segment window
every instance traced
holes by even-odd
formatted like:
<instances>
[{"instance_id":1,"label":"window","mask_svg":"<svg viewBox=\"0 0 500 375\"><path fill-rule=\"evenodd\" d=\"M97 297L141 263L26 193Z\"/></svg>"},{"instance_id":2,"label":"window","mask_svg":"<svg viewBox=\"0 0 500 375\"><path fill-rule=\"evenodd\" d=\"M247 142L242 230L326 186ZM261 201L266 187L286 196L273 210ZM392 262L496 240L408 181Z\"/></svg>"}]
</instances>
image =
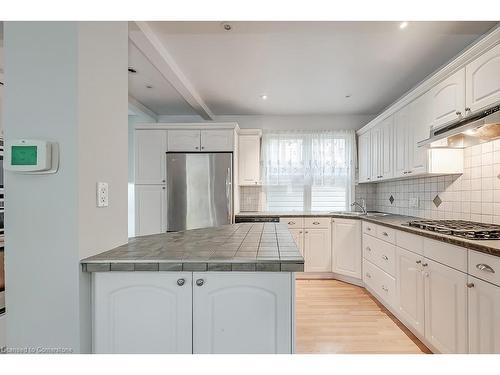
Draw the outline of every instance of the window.
<instances>
[{"instance_id":1,"label":"window","mask_svg":"<svg viewBox=\"0 0 500 375\"><path fill-rule=\"evenodd\" d=\"M265 132L263 138L263 179L266 193L267 211L335 211L347 209L353 189L353 175L354 171L355 139L354 131L336 131L296 132Z\"/></svg>"}]
</instances>

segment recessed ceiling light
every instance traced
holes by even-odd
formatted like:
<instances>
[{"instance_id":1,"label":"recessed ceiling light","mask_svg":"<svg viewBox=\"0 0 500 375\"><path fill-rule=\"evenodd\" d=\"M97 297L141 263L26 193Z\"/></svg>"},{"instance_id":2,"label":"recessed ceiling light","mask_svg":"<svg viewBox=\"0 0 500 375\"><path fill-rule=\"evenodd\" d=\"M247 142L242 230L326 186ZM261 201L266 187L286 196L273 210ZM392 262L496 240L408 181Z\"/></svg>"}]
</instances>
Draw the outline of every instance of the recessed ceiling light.
<instances>
[{"instance_id":1,"label":"recessed ceiling light","mask_svg":"<svg viewBox=\"0 0 500 375\"><path fill-rule=\"evenodd\" d=\"M263 100L267 100L268 99L268 95L264 94L260 95L260 98Z\"/></svg>"},{"instance_id":2,"label":"recessed ceiling light","mask_svg":"<svg viewBox=\"0 0 500 375\"><path fill-rule=\"evenodd\" d=\"M231 31L232 29L232 25L226 22L222 22L224 23L221 23L222 28L226 31Z\"/></svg>"},{"instance_id":3,"label":"recessed ceiling light","mask_svg":"<svg viewBox=\"0 0 500 375\"><path fill-rule=\"evenodd\" d=\"M128 67L128 72L131 73L137 73L137 70L136 69L132 67Z\"/></svg>"},{"instance_id":4,"label":"recessed ceiling light","mask_svg":"<svg viewBox=\"0 0 500 375\"><path fill-rule=\"evenodd\" d=\"M400 29L404 29L408 26L408 22L406 21L404 21L400 23L399 27Z\"/></svg>"}]
</instances>

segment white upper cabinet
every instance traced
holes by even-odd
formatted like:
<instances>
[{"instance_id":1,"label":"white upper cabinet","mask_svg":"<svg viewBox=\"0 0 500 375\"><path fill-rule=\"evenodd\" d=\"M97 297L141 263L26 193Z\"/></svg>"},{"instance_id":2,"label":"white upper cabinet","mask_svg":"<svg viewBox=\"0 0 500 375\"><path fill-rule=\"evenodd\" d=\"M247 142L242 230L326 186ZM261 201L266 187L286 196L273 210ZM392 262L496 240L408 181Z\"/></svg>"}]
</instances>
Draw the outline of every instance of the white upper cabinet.
<instances>
[{"instance_id":1,"label":"white upper cabinet","mask_svg":"<svg viewBox=\"0 0 500 375\"><path fill-rule=\"evenodd\" d=\"M466 274L429 259L424 258L423 262L425 286L425 337L431 345L441 353L467 353L468 349L467 332L467 276Z\"/></svg>"},{"instance_id":2,"label":"white upper cabinet","mask_svg":"<svg viewBox=\"0 0 500 375\"><path fill-rule=\"evenodd\" d=\"M380 179L384 179L391 178L393 173L394 147L393 148L394 134L394 118L395 117L391 116L386 119L379 125L380 129L379 138L378 137L379 145L378 147L379 151L379 173Z\"/></svg>"},{"instance_id":3,"label":"white upper cabinet","mask_svg":"<svg viewBox=\"0 0 500 375\"><path fill-rule=\"evenodd\" d=\"M134 152L135 164L135 184L164 184L166 176L166 162L167 140L167 130L136 130L135 135L135 148Z\"/></svg>"},{"instance_id":4,"label":"white upper cabinet","mask_svg":"<svg viewBox=\"0 0 500 375\"><path fill-rule=\"evenodd\" d=\"M371 181L375 181L380 179L380 166L381 154L380 145L381 131L380 126L375 126L370 132L370 137L371 147L370 152L371 174Z\"/></svg>"},{"instance_id":5,"label":"white upper cabinet","mask_svg":"<svg viewBox=\"0 0 500 375\"><path fill-rule=\"evenodd\" d=\"M239 138L238 160L239 166L239 185L256 185L260 184L260 135L240 135Z\"/></svg>"},{"instance_id":6,"label":"white upper cabinet","mask_svg":"<svg viewBox=\"0 0 500 375\"><path fill-rule=\"evenodd\" d=\"M465 68L462 68L444 80L439 83L430 90L431 100L431 123L432 127L437 127L457 120L463 116L465 116Z\"/></svg>"},{"instance_id":7,"label":"white upper cabinet","mask_svg":"<svg viewBox=\"0 0 500 375\"><path fill-rule=\"evenodd\" d=\"M466 92L466 106L470 111L475 112L479 110L484 109L500 102L500 44L497 45L476 59L466 66L466 71L465 75L467 91Z\"/></svg>"},{"instance_id":8,"label":"white upper cabinet","mask_svg":"<svg viewBox=\"0 0 500 375\"><path fill-rule=\"evenodd\" d=\"M339 219L335 218L332 222L332 271L341 275L361 279L361 265L362 261L361 236L361 221L357 220Z\"/></svg>"},{"instance_id":9,"label":"white upper cabinet","mask_svg":"<svg viewBox=\"0 0 500 375\"><path fill-rule=\"evenodd\" d=\"M369 131L359 136L358 141L358 162L359 182L369 182L371 179L371 144L371 131Z\"/></svg>"},{"instance_id":10,"label":"white upper cabinet","mask_svg":"<svg viewBox=\"0 0 500 375\"><path fill-rule=\"evenodd\" d=\"M200 138L200 130L168 130L168 151L171 152L180 151L178 152L191 151L200 151L200 145L201 147Z\"/></svg>"},{"instance_id":11,"label":"white upper cabinet","mask_svg":"<svg viewBox=\"0 0 500 375\"><path fill-rule=\"evenodd\" d=\"M483 281L469 275L468 284L468 302L469 324L469 353L482 354L500 354L500 287Z\"/></svg>"},{"instance_id":12,"label":"white upper cabinet","mask_svg":"<svg viewBox=\"0 0 500 375\"><path fill-rule=\"evenodd\" d=\"M408 174L409 166L409 126L409 109L407 105L394 114L394 177L401 177Z\"/></svg>"},{"instance_id":13,"label":"white upper cabinet","mask_svg":"<svg viewBox=\"0 0 500 375\"><path fill-rule=\"evenodd\" d=\"M408 139L408 173L413 175L425 173L427 170L427 159L428 149L424 147L418 147L418 142L428 138L430 134L431 121L430 98L430 94L428 92L414 100L409 106L409 114Z\"/></svg>"},{"instance_id":14,"label":"white upper cabinet","mask_svg":"<svg viewBox=\"0 0 500 375\"><path fill-rule=\"evenodd\" d=\"M224 151L229 152L233 151L234 132L232 129L228 130L201 130L201 151L210 152L219 152Z\"/></svg>"}]
</instances>

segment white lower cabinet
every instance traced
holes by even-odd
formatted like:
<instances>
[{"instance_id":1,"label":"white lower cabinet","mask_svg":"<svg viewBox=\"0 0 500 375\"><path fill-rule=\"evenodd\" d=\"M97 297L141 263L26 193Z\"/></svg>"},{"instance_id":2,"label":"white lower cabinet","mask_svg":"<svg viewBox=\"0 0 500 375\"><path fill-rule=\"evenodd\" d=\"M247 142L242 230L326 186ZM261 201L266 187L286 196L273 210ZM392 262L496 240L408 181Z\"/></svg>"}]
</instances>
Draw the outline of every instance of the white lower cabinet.
<instances>
[{"instance_id":1,"label":"white lower cabinet","mask_svg":"<svg viewBox=\"0 0 500 375\"><path fill-rule=\"evenodd\" d=\"M294 277L292 273L281 272L113 272L93 273L93 353L100 353L274 353L293 353L293 331Z\"/></svg>"},{"instance_id":2,"label":"white lower cabinet","mask_svg":"<svg viewBox=\"0 0 500 375\"><path fill-rule=\"evenodd\" d=\"M166 231L166 190L165 185L135 185L135 235L138 236L148 235L162 233Z\"/></svg>"},{"instance_id":3,"label":"white lower cabinet","mask_svg":"<svg viewBox=\"0 0 500 375\"><path fill-rule=\"evenodd\" d=\"M191 273L145 272L105 272L93 274L93 353L192 353L192 304ZM184 280L184 284L179 286L180 280Z\"/></svg>"},{"instance_id":4,"label":"white lower cabinet","mask_svg":"<svg viewBox=\"0 0 500 375\"><path fill-rule=\"evenodd\" d=\"M304 253L305 263L304 262L305 272L331 272L331 232L330 228L325 229L304 229Z\"/></svg>"},{"instance_id":5,"label":"white lower cabinet","mask_svg":"<svg viewBox=\"0 0 500 375\"><path fill-rule=\"evenodd\" d=\"M332 271L338 274L355 278L361 279L361 221L336 218L332 220Z\"/></svg>"},{"instance_id":6,"label":"white lower cabinet","mask_svg":"<svg viewBox=\"0 0 500 375\"><path fill-rule=\"evenodd\" d=\"M304 230L302 229L289 229L292 235L292 237L298 248L302 256L304 256Z\"/></svg>"},{"instance_id":7,"label":"white lower cabinet","mask_svg":"<svg viewBox=\"0 0 500 375\"><path fill-rule=\"evenodd\" d=\"M257 278L255 274L227 272L223 273L194 273L193 294L193 353L215 353L220 354L243 353L291 353L292 321L291 301L292 297L292 282L290 273L259 273Z\"/></svg>"},{"instance_id":8,"label":"white lower cabinet","mask_svg":"<svg viewBox=\"0 0 500 375\"><path fill-rule=\"evenodd\" d=\"M423 268L425 295L425 338L435 349L442 353L468 353L467 336L467 275L464 273L424 257L423 264Z\"/></svg>"},{"instance_id":9,"label":"white lower cabinet","mask_svg":"<svg viewBox=\"0 0 500 375\"><path fill-rule=\"evenodd\" d=\"M401 320L408 325L423 337L424 335L424 290L423 277L421 269L422 257L416 254L398 247L396 250L396 282L397 306L396 310Z\"/></svg>"},{"instance_id":10,"label":"white lower cabinet","mask_svg":"<svg viewBox=\"0 0 500 375\"><path fill-rule=\"evenodd\" d=\"M493 353L500 354L500 287L481 280L471 276L468 277L468 313L469 353L484 354Z\"/></svg>"}]
</instances>

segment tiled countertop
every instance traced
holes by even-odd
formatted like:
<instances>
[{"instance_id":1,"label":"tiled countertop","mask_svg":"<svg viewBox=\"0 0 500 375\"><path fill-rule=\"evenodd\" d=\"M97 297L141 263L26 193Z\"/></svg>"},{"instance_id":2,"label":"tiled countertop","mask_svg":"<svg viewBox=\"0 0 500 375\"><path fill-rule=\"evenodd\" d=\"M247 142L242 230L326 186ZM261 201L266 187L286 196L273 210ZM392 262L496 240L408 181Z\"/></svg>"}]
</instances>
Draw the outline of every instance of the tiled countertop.
<instances>
[{"instance_id":1,"label":"tiled countertop","mask_svg":"<svg viewBox=\"0 0 500 375\"><path fill-rule=\"evenodd\" d=\"M399 215L391 214L384 216L358 216L338 214L325 212L296 211L294 212L245 212L237 214L236 217L271 217L275 216L282 217L326 217L364 220L375 224L384 225L399 230L408 232L451 244L467 248L473 250L500 257L500 240L470 240L458 237L441 234L408 226L407 223L412 220L421 220L421 218Z\"/></svg>"},{"instance_id":2,"label":"tiled countertop","mask_svg":"<svg viewBox=\"0 0 500 375\"><path fill-rule=\"evenodd\" d=\"M273 223L242 223L217 227L191 230L131 238L127 244L91 257L82 260L83 270L89 272L122 271L243 271L268 272L302 272L304 268L304 260L293 240L290 232L285 224Z\"/></svg>"}]
</instances>

